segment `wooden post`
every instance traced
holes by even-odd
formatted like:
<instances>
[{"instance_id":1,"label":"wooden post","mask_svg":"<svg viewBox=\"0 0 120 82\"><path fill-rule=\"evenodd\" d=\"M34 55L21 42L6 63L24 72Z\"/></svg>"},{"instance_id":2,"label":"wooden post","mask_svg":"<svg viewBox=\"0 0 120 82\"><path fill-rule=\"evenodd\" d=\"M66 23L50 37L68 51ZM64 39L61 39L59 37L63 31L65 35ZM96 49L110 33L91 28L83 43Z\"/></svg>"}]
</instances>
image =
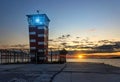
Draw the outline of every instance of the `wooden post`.
<instances>
[{"instance_id":1,"label":"wooden post","mask_svg":"<svg viewBox=\"0 0 120 82\"><path fill-rule=\"evenodd\" d=\"M2 62L2 51L0 49L0 60L1 58L0 65Z\"/></svg>"},{"instance_id":2,"label":"wooden post","mask_svg":"<svg viewBox=\"0 0 120 82\"><path fill-rule=\"evenodd\" d=\"M52 52L52 48L50 49L51 51L51 64L52 62L52 54L53 56Z\"/></svg>"},{"instance_id":3,"label":"wooden post","mask_svg":"<svg viewBox=\"0 0 120 82\"><path fill-rule=\"evenodd\" d=\"M13 51L14 57L14 64L15 62L15 51Z\"/></svg>"}]
</instances>

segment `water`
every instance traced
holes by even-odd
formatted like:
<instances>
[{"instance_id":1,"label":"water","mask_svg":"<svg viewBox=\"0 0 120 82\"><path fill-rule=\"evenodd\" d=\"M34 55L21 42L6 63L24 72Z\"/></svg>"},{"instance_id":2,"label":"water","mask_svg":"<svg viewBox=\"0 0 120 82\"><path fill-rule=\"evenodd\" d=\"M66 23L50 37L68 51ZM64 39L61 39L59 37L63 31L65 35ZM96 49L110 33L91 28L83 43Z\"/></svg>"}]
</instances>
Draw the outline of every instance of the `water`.
<instances>
[{"instance_id":1,"label":"water","mask_svg":"<svg viewBox=\"0 0 120 82\"><path fill-rule=\"evenodd\" d=\"M103 63L108 64L113 66L120 67L120 59L71 59L67 58L67 62L90 62L99 63ZM19 61L20 62L27 62L31 60L27 59L21 59L23 60L19 59L15 60L15 62L12 58L9 62L7 59L7 61L3 59L2 58L2 62L1 61L0 59L0 63L5 63L7 62L11 63L15 63ZM57 59L53 58L52 61L58 61L58 57ZM49 61L51 61L50 57L48 60Z\"/></svg>"},{"instance_id":2,"label":"water","mask_svg":"<svg viewBox=\"0 0 120 82\"><path fill-rule=\"evenodd\" d=\"M74 59L76 58L71 59L67 58L67 62L88 62L101 63L108 64L113 66L120 67L120 59L76 59L78 58ZM54 59L53 57L52 61L58 61L58 59ZM50 57L48 60L49 61L51 61Z\"/></svg>"},{"instance_id":3,"label":"water","mask_svg":"<svg viewBox=\"0 0 120 82\"><path fill-rule=\"evenodd\" d=\"M67 59L67 62L89 62L102 63L108 64L113 66L120 67L120 59Z\"/></svg>"}]
</instances>

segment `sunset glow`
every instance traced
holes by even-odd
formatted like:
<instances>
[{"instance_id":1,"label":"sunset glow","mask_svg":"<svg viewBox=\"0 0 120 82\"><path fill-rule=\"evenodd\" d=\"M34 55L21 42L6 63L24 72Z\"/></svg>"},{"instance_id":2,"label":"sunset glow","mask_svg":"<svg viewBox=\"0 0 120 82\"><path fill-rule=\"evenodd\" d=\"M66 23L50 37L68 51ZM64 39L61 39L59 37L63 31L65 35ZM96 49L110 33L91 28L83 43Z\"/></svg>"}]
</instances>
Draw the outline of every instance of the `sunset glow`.
<instances>
[{"instance_id":1,"label":"sunset glow","mask_svg":"<svg viewBox=\"0 0 120 82\"><path fill-rule=\"evenodd\" d=\"M82 59L83 57L83 55L78 55L78 58Z\"/></svg>"},{"instance_id":2,"label":"sunset glow","mask_svg":"<svg viewBox=\"0 0 120 82\"><path fill-rule=\"evenodd\" d=\"M53 48L56 50L60 50L64 48L70 52L75 51L79 51L88 54L88 55L92 53L92 55L120 55L120 53L116 53L120 51L120 31L119 33L120 27L120 4L119 6L120 1L118 0L99 0L70 0L51 0L53 1L47 0L30 0L32 1L26 0L22 0L18 1L14 0L11 1L7 0L1 0L0 3L1 18L0 29L0 49L29 49L29 33L26 15L29 14L34 14L38 13L34 11L41 9L39 13L46 13L50 19L51 21L49 25L49 48ZM42 24L41 20L44 20L41 18L37 17L35 21L33 22ZM24 4L28 4L25 6L20 6ZM17 5L12 5L15 4Z\"/></svg>"}]
</instances>

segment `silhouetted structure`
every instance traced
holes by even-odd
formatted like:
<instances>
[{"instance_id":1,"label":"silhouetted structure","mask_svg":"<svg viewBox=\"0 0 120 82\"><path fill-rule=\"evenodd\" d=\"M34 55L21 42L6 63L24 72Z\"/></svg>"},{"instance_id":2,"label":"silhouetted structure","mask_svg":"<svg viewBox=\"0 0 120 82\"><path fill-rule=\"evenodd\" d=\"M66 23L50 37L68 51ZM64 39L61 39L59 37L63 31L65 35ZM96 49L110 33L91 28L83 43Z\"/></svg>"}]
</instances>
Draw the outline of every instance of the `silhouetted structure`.
<instances>
[{"instance_id":1,"label":"silhouetted structure","mask_svg":"<svg viewBox=\"0 0 120 82\"><path fill-rule=\"evenodd\" d=\"M21 50L10 50L4 49L0 49L0 64L4 64L17 63L29 63L30 61L30 57L28 53Z\"/></svg>"},{"instance_id":2,"label":"silhouetted structure","mask_svg":"<svg viewBox=\"0 0 120 82\"><path fill-rule=\"evenodd\" d=\"M60 51L59 62L61 63L65 63L66 61L66 55L68 52L64 49Z\"/></svg>"},{"instance_id":3,"label":"silhouetted structure","mask_svg":"<svg viewBox=\"0 0 120 82\"><path fill-rule=\"evenodd\" d=\"M48 26L50 21L46 14L38 14L40 13L37 14L27 15L28 19L29 27L29 34L30 44L30 48L31 62L42 63L47 61L48 49L48 29L49 31Z\"/></svg>"}]
</instances>

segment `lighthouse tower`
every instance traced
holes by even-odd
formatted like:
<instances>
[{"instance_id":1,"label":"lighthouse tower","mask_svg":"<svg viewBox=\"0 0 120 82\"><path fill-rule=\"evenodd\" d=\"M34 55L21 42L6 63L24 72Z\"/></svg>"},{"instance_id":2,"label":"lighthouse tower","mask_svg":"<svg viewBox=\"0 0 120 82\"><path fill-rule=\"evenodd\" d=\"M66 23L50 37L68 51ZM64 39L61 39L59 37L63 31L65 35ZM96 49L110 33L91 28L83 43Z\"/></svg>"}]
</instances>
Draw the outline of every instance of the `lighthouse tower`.
<instances>
[{"instance_id":1,"label":"lighthouse tower","mask_svg":"<svg viewBox=\"0 0 120 82\"><path fill-rule=\"evenodd\" d=\"M29 38L30 48L31 62L35 63L33 62L39 63L43 63L47 61L48 49L48 33L49 29L48 28L50 20L49 19L46 14L40 14L39 13L35 14L27 15L29 27Z\"/></svg>"}]
</instances>

